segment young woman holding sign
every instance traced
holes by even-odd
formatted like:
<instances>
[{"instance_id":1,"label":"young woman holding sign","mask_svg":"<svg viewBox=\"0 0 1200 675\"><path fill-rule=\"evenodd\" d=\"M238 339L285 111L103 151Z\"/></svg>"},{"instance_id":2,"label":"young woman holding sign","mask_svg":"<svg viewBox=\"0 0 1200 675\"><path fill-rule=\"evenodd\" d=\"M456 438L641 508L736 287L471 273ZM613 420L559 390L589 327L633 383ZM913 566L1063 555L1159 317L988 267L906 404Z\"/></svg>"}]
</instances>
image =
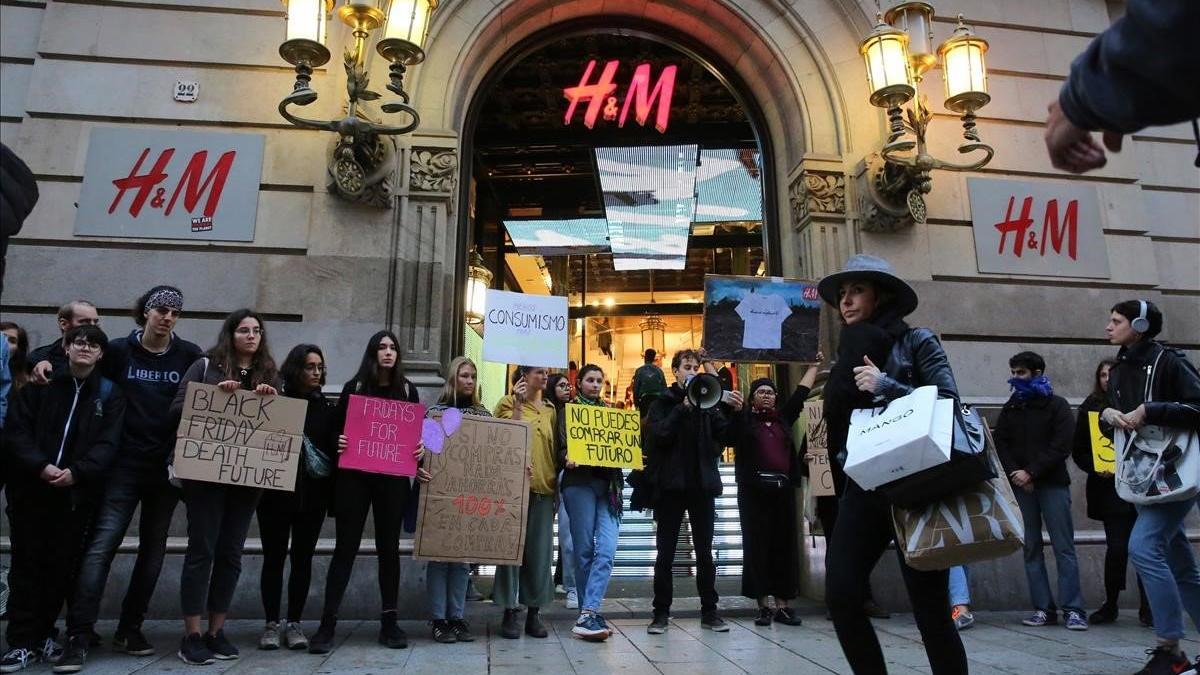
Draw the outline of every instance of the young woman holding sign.
<instances>
[{"instance_id":1,"label":"young woman holding sign","mask_svg":"<svg viewBox=\"0 0 1200 675\"><path fill-rule=\"evenodd\" d=\"M309 643L309 653L322 654L331 652L339 609L359 550L368 512L373 511L381 606L381 624L378 641L388 648L399 649L407 647L407 635L396 623L400 572L399 541L403 518L412 488L408 478L338 468L334 472L334 513L336 525L335 550L327 576L323 611L320 627ZM334 429L344 429L351 394L418 403L417 388L404 377L396 337L391 331L378 331L369 339L356 375L343 387L334 416ZM337 446L339 455L346 449L348 441L346 435L338 435ZM415 454L419 459L422 451L419 447Z\"/></svg>"},{"instance_id":2,"label":"young woman holding sign","mask_svg":"<svg viewBox=\"0 0 1200 675\"><path fill-rule=\"evenodd\" d=\"M300 623L310 586L313 556L330 503L337 431L333 419L333 409L320 390L326 381L326 369L321 348L311 344L299 344L291 350L280 368L285 396L305 400L307 405L304 427L302 457L294 492L266 491L258 506L257 513L263 548L263 565L259 585L267 624L259 642L259 649L275 650L285 643L288 649L307 649L308 643ZM289 556L289 537L291 566L288 584L288 608L286 624L280 625L284 565Z\"/></svg>"},{"instance_id":3,"label":"young woman holding sign","mask_svg":"<svg viewBox=\"0 0 1200 675\"><path fill-rule=\"evenodd\" d=\"M494 414L497 418L529 421L532 429L531 445L532 459L526 538L522 565L518 566L497 566L493 601L505 609L500 634L507 639L518 639L521 633L517 618L518 600L528 608L524 629L525 634L537 638L547 638L548 632L538 615L540 607L550 603L553 597L552 560L554 501L558 469L555 445L557 420L554 405L542 396L547 377L546 369L542 367L519 366L512 394L504 397L498 403Z\"/></svg>"},{"instance_id":4,"label":"young woman holding sign","mask_svg":"<svg viewBox=\"0 0 1200 675\"><path fill-rule=\"evenodd\" d=\"M559 429L560 461L564 462L565 468L560 488L568 516L575 556L575 581L581 612L571 632L586 640L603 642L613 633L599 612L612 572L622 511L623 472L620 468L581 466L566 458L567 437L564 422ZM604 379L603 371L593 363L581 367L576 380L578 393L574 404L604 407L601 395Z\"/></svg>"},{"instance_id":5,"label":"young woman holding sign","mask_svg":"<svg viewBox=\"0 0 1200 675\"><path fill-rule=\"evenodd\" d=\"M798 595L800 570L795 501L795 487L799 482L804 464L795 451L791 429L804 409L804 404L815 382L818 366L814 364L807 368L798 385L782 407L777 406L778 390L770 378L756 379L749 388L751 405L733 416L733 431L736 435L735 468L738 487L737 497L744 547L742 595L757 601L760 610L755 625L768 626L774 621L788 625L801 625L801 620L788 603ZM776 608L772 609L768 603L768 596L774 596ZM824 359L818 353L818 363Z\"/></svg>"},{"instance_id":6,"label":"young woman holding sign","mask_svg":"<svg viewBox=\"0 0 1200 675\"><path fill-rule=\"evenodd\" d=\"M188 544L180 583L185 630L178 657L190 665L208 665L216 659L227 660L237 659L240 651L224 636L223 627L241 569L241 557L250 522L262 492L259 488L182 479L183 495L187 513ZM177 420L182 416L188 382L198 382L215 385L224 391L247 390L262 395L276 395L282 384L267 345L265 326L254 310L242 309L230 314L224 321L216 345L184 374L170 409L172 417ZM208 615L208 631L202 635L200 631L201 618L206 611Z\"/></svg>"},{"instance_id":7,"label":"young woman holding sign","mask_svg":"<svg viewBox=\"0 0 1200 675\"><path fill-rule=\"evenodd\" d=\"M440 643L469 642L475 640L464 618L468 581L470 572L468 563L431 561L427 563L426 580L432 615L432 638ZM452 360L447 370L445 384L437 403L426 411L426 418L441 419L447 410L455 409L465 415L492 417L491 413L480 403L477 382L477 369L471 358L460 356ZM422 482L428 482L432 476L425 467L418 471L418 479Z\"/></svg>"}]
</instances>

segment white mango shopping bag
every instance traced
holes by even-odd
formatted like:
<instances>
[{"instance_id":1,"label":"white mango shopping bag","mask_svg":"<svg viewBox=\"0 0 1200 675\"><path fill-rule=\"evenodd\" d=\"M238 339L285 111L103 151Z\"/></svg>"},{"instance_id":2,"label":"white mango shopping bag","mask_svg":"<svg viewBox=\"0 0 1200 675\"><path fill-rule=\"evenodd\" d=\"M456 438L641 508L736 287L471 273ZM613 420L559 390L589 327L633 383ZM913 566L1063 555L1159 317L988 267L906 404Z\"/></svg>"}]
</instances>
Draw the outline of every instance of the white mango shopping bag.
<instances>
[{"instance_id":1,"label":"white mango shopping bag","mask_svg":"<svg viewBox=\"0 0 1200 675\"><path fill-rule=\"evenodd\" d=\"M948 461L951 457L954 400L938 399L936 386L924 386L916 389L909 395L894 400L885 408L855 410L852 414L847 443L846 473L862 488L868 490Z\"/></svg>"}]
</instances>

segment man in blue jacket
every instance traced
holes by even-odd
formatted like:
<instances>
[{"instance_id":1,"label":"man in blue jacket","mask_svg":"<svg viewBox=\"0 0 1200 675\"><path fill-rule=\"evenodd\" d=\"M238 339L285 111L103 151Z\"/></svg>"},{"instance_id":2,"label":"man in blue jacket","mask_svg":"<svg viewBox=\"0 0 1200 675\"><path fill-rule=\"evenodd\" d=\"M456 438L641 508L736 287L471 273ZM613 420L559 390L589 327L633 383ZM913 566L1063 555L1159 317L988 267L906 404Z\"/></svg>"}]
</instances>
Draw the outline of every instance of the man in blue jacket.
<instances>
[{"instance_id":1,"label":"man in blue jacket","mask_svg":"<svg viewBox=\"0 0 1200 675\"><path fill-rule=\"evenodd\" d=\"M1057 168L1074 173L1083 173L1106 165L1105 147L1112 152L1120 152L1124 135L1136 132L1146 127L1168 125L1191 120L1200 145L1200 131L1193 122L1200 114L1200 62L1192 46L1200 25L1200 3L1195 0L1129 0L1124 15L1093 40L1072 65L1070 76L1061 89L1058 99L1050 104L1045 140L1052 164ZM1102 131L1104 148L1092 136L1092 131Z\"/></svg>"},{"instance_id":2,"label":"man in blue jacket","mask_svg":"<svg viewBox=\"0 0 1200 675\"><path fill-rule=\"evenodd\" d=\"M74 587L80 553L119 441L125 409L125 397L96 369L108 339L98 327L87 325L69 329L63 341L69 369L55 375L47 386L25 386L13 402L4 430L5 465L10 482L8 489L12 549L11 596L9 601L7 639L10 650L0 658L0 670L6 673L19 671L37 660L56 661L63 655L53 639L55 620Z\"/></svg>"}]
</instances>

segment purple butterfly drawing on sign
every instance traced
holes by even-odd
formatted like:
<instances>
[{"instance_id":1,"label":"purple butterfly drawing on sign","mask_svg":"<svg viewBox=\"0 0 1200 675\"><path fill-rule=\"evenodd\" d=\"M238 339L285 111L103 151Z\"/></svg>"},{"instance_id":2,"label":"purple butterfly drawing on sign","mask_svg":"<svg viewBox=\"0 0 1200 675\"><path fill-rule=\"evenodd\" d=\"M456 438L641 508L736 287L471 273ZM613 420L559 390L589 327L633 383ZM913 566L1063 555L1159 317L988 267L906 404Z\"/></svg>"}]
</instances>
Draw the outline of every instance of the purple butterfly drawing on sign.
<instances>
[{"instance_id":1,"label":"purple butterfly drawing on sign","mask_svg":"<svg viewBox=\"0 0 1200 675\"><path fill-rule=\"evenodd\" d=\"M435 454L441 453L448 438L458 431L462 421L462 412L455 408L447 408L438 419L428 418L423 422L421 439L424 445L429 451Z\"/></svg>"}]
</instances>

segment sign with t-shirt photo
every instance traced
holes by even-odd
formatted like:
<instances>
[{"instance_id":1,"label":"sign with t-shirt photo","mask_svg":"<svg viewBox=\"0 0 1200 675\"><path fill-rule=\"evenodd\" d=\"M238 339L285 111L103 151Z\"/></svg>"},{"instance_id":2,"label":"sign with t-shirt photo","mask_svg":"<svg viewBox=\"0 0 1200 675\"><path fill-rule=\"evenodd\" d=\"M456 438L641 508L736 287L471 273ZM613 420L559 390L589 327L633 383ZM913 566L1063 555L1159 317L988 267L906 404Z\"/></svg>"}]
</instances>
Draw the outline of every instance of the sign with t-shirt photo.
<instances>
[{"instance_id":1,"label":"sign with t-shirt photo","mask_svg":"<svg viewBox=\"0 0 1200 675\"><path fill-rule=\"evenodd\" d=\"M821 303L815 282L773 277L705 275L703 345L711 359L723 361L764 363L779 362L815 362L818 345L818 332Z\"/></svg>"}]
</instances>

